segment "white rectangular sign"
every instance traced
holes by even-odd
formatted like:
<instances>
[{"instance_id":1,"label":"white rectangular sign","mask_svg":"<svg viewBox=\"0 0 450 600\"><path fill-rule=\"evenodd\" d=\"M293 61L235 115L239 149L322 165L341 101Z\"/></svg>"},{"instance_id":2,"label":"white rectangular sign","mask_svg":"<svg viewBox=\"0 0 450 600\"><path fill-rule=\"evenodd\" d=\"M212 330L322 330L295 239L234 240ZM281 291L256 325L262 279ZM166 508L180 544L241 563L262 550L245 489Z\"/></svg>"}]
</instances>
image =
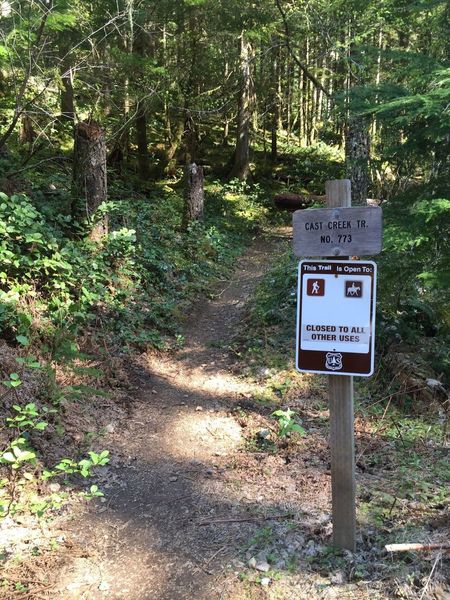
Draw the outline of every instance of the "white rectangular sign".
<instances>
[{"instance_id":1,"label":"white rectangular sign","mask_svg":"<svg viewBox=\"0 0 450 600\"><path fill-rule=\"evenodd\" d=\"M297 369L302 372L326 373L340 375L349 375L370 376L374 369L375 306L376 286L376 264L371 261L322 261L304 260L299 263L297 333Z\"/></svg>"}]
</instances>

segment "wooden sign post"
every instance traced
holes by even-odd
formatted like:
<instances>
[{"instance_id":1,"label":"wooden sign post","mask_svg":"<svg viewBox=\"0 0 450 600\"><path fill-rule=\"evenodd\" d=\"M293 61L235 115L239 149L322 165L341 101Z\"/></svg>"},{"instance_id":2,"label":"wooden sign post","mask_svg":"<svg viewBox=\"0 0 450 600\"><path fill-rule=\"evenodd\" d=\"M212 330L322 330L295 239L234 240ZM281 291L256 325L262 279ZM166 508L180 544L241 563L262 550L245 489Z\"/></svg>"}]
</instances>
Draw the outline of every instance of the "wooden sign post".
<instances>
[{"instance_id":1,"label":"wooden sign post","mask_svg":"<svg viewBox=\"0 0 450 600\"><path fill-rule=\"evenodd\" d=\"M294 253L300 257L324 257L326 260L302 260L299 265L298 305L297 309L297 346L296 369L302 372L329 373L330 442L331 456L333 541L335 546L355 551L356 547L354 419L353 392L353 375L370 376L373 372L373 363L375 324L376 264L371 261L348 261L349 256L378 254L382 247L382 212L380 207L351 207L351 180L326 181L326 208L297 211L293 217L293 237Z\"/></svg>"},{"instance_id":2,"label":"wooden sign post","mask_svg":"<svg viewBox=\"0 0 450 600\"><path fill-rule=\"evenodd\" d=\"M356 491L355 476L354 423L353 376L337 376L329 375L330 438L331 456L332 502L333 541L335 546L353 551L356 551L356 520L355 495ZM351 180L335 180L326 182L326 203L328 208L345 207L351 207Z\"/></svg>"}]
</instances>

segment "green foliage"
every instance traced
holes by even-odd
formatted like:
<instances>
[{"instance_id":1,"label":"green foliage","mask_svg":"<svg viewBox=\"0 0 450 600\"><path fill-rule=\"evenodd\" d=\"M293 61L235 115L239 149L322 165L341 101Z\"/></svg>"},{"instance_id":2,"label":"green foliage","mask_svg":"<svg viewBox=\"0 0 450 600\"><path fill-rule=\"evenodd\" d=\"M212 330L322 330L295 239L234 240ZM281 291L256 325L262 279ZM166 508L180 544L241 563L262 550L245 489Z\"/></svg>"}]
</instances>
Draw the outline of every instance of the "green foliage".
<instances>
[{"instance_id":1,"label":"green foliage","mask_svg":"<svg viewBox=\"0 0 450 600\"><path fill-rule=\"evenodd\" d=\"M52 469L42 468L43 458L35 449L33 441L46 430L49 424L48 420L54 418L58 412L56 408L44 406L39 410L33 401L24 405L16 404L12 405L12 416L5 418L5 424L11 432L6 447L0 450L0 468L9 476L0 480L0 517L25 510L29 510L34 514L41 516L49 509L59 508L64 500L64 495L54 494L46 498L26 491L26 484L31 484L37 481L45 481L53 477L81 475L83 478L92 477L94 468L106 465L109 461L109 451L105 450L99 453L90 450L86 457L77 461L67 458L62 459ZM12 394L22 383L18 373L10 373L8 378L2 382L7 389L6 394ZM94 484L86 496L89 499L93 497L103 495ZM16 488L17 482L21 482L22 500L19 500ZM4 401L5 395L0 398Z\"/></svg>"},{"instance_id":2,"label":"green foliage","mask_svg":"<svg viewBox=\"0 0 450 600\"><path fill-rule=\"evenodd\" d=\"M286 180L292 179L292 185L294 190L298 190L299 185L304 189L311 193L324 194L325 181L344 177L345 173L344 157L342 151L337 147L329 145L323 142L319 142L304 148L290 144L286 144L281 155L279 163L275 168L276 178L281 176Z\"/></svg>"},{"instance_id":3,"label":"green foliage","mask_svg":"<svg viewBox=\"0 0 450 600\"><path fill-rule=\"evenodd\" d=\"M80 461L74 461L70 459L63 459L55 466L53 470L44 470L42 474L42 479L46 480L62 474L70 475L75 474L79 474L85 478L92 475L92 469L97 466L103 466L109 463L109 451L104 450L99 454L92 451L88 452L88 458L81 459Z\"/></svg>"},{"instance_id":4,"label":"green foliage","mask_svg":"<svg viewBox=\"0 0 450 600\"><path fill-rule=\"evenodd\" d=\"M276 411L272 412L272 416L276 418L278 422L278 436L283 439L283 438L290 437L294 432L302 436L306 436L306 432L304 428L296 422L295 415L297 413L289 408L285 410L281 409L277 409Z\"/></svg>"},{"instance_id":5,"label":"green foliage","mask_svg":"<svg viewBox=\"0 0 450 600\"><path fill-rule=\"evenodd\" d=\"M450 285L450 233L447 224L450 217L450 200L443 198L433 198L433 194L429 187L410 191L395 198L384 208L384 249L380 262L379 291L380 306L384 321L380 330L382 343L386 333L391 338L395 335L404 342L415 345L421 340L422 351L434 371L450 377L450 358L448 352L450 337L449 289Z\"/></svg>"},{"instance_id":6,"label":"green foliage","mask_svg":"<svg viewBox=\"0 0 450 600\"><path fill-rule=\"evenodd\" d=\"M267 209L260 204L261 190L256 186L249 188L235 182L223 187L217 182L207 189L207 211L205 223L193 223L185 232L181 230L182 198L171 188L157 189L151 199L111 201L99 210L109 212L112 228L100 246L89 241L69 238L59 220L50 214L45 217L26 196L1 196L0 213L0 256L3 267L0 276L0 332L12 339L25 339L26 335L42 337L53 344L53 351L57 352L66 337L76 334L80 326L84 326L95 318L101 322L106 331L114 332L125 345L161 345L165 335L176 334L184 306L213 279L226 271L253 227L264 218Z\"/></svg>"}]
</instances>

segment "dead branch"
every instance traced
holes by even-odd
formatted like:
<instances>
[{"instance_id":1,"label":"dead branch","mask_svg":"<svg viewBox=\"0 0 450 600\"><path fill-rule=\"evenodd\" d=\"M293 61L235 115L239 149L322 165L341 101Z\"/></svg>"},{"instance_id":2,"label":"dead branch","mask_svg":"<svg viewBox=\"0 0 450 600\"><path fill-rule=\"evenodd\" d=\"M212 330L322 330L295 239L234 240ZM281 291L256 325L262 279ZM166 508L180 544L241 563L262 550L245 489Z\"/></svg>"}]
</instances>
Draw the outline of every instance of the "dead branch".
<instances>
[{"instance_id":1,"label":"dead branch","mask_svg":"<svg viewBox=\"0 0 450 600\"><path fill-rule=\"evenodd\" d=\"M386 551L391 552L419 551L427 551L438 550L447 552L450 551L450 542L446 542L448 543L436 544L407 543L393 544L389 544L385 545Z\"/></svg>"}]
</instances>

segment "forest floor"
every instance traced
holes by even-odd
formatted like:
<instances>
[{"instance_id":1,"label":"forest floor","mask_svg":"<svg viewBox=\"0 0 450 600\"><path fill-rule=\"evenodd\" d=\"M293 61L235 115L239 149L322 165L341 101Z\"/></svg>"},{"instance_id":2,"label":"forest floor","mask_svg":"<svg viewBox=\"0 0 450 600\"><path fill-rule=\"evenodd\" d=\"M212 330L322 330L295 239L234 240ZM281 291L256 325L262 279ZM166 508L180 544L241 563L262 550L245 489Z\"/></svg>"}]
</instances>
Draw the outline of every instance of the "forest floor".
<instances>
[{"instance_id":1,"label":"forest floor","mask_svg":"<svg viewBox=\"0 0 450 600\"><path fill-rule=\"evenodd\" d=\"M64 600L110 598L129 600L165 600L354 599L414 598L414 581L398 579L398 565L386 555L371 529L364 526L359 535L357 553L337 553L331 548L330 487L327 411L321 409L327 392L323 379L306 375L296 404L309 435L284 444L277 440L265 447L258 435L274 437L274 418L256 400L259 384L241 375L228 345L242 331L247 302L289 233L283 230L258 238L237 263L233 278L216 288L211 300L200 300L186 319L184 348L167 354L149 352L130 368L133 390L128 415L114 423L102 443L110 452L111 460L100 475L99 483L106 497L82 504L52 526L58 528L60 551L52 557L38 562L36 568L47 570L45 581L36 591L14 594L14 598L48 598ZM441 576L441 561L429 556L429 567L434 587L428 586L421 598L449 599ZM358 483L365 491L377 487L382 479L378 470L358 474Z\"/></svg>"}]
</instances>

